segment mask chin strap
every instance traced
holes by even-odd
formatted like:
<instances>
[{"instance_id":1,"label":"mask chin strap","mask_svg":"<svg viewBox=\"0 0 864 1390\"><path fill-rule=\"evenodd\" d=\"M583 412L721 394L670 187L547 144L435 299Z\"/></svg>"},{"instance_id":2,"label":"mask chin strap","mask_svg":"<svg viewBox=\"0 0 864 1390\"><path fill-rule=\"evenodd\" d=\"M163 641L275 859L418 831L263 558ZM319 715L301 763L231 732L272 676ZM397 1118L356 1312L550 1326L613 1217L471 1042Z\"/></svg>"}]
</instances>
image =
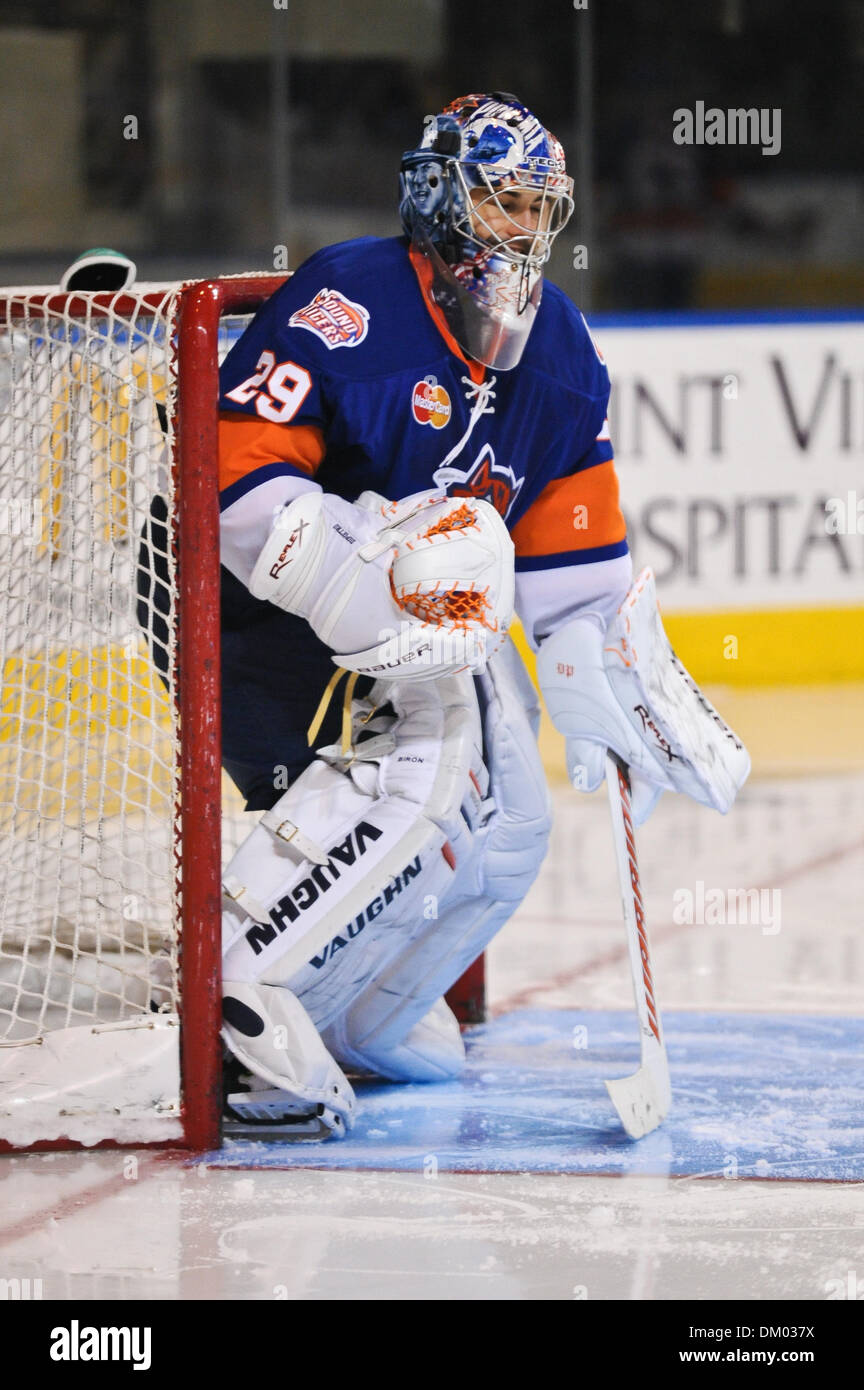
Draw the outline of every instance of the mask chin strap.
<instances>
[{"instance_id":1,"label":"mask chin strap","mask_svg":"<svg viewBox=\"0 0 864 1390\"><path fill-rule=\"evenodd\" d=\"M527 261L522 264L520 271L520 276L517 300L517 312L522 313L526 309L531 289L531 282L530 277L531 273Z\"/></svg>"}]
</instances>

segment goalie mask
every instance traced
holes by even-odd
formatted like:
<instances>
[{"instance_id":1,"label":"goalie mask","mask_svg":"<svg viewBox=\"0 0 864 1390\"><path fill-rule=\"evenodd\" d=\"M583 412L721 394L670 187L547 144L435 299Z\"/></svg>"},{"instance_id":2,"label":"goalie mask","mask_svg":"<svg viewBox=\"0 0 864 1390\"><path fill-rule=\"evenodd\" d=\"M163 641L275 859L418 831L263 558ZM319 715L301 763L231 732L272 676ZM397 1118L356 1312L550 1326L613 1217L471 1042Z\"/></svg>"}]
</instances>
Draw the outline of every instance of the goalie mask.
<instances>
[{"instance_id":1,"label":"goalie mask","mask_svg":"<svg viewBox=\"0 0 864 1390\"><path fill-rule=\"evenodd\" d=\"M512 94L496 93L458 98L441 113L427 118L420 147L402 156L400 180L400 212L405 230L432 270L428 291L459 345L470 357L500 371L518 365L533 324L542 293L542 268L549 257L553 240L573 212L573 181L566 173L563 151L557 139Z\"/></svg>"}]
</instances>

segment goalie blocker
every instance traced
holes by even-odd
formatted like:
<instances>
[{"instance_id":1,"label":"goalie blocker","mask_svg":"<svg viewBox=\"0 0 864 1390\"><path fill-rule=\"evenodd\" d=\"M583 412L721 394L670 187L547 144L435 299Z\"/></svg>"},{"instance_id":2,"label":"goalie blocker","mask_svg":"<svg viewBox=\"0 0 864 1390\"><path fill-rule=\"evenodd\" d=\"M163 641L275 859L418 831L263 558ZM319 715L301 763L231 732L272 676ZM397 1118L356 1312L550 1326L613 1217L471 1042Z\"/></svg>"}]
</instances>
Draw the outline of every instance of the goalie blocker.
<instances>
[{"instance_id":1,"label":"goalie blocker","mask_svg":"<svg viewBox=\"0 0 864 1390\"><path fill-rule=\"evenodd\" d=\"M633 812L636 825L644 822L663 790L682 791L700 803L726 814L750 771L747 749L718 713L674 653L665 634L657 602L653 572L646 567L634 583L607 629L595 614L587 613L564 625L541 645L537 663L538 679L554 726L567 737L567 770L579 790L593 790L603 781L606 750L610 749L628 766L633 784Z\"/></svg>"}]
</instances>

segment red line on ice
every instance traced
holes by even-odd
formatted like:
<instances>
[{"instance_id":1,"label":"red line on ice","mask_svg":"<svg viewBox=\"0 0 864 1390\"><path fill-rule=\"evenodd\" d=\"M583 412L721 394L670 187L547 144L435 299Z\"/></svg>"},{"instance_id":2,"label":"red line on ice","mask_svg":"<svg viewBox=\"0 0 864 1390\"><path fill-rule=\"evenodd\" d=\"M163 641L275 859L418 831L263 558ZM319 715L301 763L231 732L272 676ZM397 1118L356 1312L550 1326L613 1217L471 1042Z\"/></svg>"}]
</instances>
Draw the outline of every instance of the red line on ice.
<instances>
[{"instance_id":1,"label":"red line on ice","mask_svg":"<svg viewBox=\"0 0 864 1390\"><path fill-rule=\"evenodd\" d=\"M575 966L559 972L545 980L527 986L490 1007L490 1016L495 1017L517 1008L526 1007L537 1002L542 995L557 990L605 966L616 964L628 957L628 947L626 936L619 943ZM864 848L864 839L858 839L850 844L825 853L781 872L770 885L761 885L758 890L781 886L817 870L835 863ZM653 949L655 953L658 943L663 943L675 936L690 929L689 924L671 923L651 931Z\"/></svg>"}]
</instances>

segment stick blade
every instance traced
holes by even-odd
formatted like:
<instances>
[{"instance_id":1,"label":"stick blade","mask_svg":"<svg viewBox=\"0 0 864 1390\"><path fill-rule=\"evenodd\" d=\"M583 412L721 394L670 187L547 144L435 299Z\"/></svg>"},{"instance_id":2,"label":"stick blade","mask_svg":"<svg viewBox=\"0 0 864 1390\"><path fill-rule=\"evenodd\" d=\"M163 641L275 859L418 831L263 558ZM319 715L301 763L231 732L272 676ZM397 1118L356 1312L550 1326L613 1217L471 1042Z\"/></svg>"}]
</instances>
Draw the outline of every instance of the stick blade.
<instances>
[{"instance_id":1,"label":"stick blade","mask_svg":"<svg viewBox=\"0 0 864 1390\"><path fill-rule=\"evenodd\" d=\"M668 1113L671 1102L668 1065L653 1066L644 1063L636 1072L629 1076L605 1082L608 1092L626 1132L632 1139L638 1139L658 1128Z\"/></svg>"}]
</instances>

